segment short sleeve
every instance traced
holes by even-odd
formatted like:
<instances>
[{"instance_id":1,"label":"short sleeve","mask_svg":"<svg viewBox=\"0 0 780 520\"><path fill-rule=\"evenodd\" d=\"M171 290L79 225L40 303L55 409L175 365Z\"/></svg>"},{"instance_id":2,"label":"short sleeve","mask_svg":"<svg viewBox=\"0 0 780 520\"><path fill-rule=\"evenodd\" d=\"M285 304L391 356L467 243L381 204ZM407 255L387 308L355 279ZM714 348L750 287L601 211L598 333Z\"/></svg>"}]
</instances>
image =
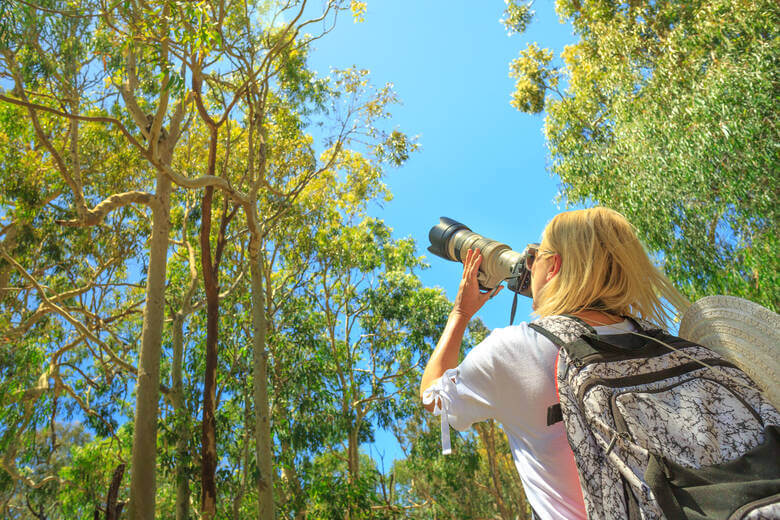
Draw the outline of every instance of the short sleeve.
<instances>
[{"instance_id":1,"label":"short sleeve","mask_svg":"<svg viewBox=\"0 0 780 520\"><path fill-rule=\"evenodd\" d=\"M490 336L471 351L459 366L446 372L423 392L423 403L427 405L434 403L434 415L441 416L442 453L447 454L451 452L449 429L451 426L460 431L466 431L473 423L495 417L496 403L496 390L499 383L493 345Z\"/></svg>"}]
</instances>

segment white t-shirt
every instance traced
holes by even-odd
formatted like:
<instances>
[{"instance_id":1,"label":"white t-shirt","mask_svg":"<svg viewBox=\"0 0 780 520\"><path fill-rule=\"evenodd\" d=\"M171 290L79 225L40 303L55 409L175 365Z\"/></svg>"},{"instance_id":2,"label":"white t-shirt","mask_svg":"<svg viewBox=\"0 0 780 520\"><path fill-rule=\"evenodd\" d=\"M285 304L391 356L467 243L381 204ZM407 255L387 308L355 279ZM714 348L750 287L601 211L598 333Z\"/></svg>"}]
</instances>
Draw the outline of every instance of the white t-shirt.
<instances>
[{"instance_id":1,"label":"white t-shirt","mask_svg":"<svg viewBox=\"0 0 780 520\"><path fill-rule=\"evenodd\" d=\"M434 415L441 415L443 453L450 453L449 425L463 432L476 422L492 418L502 424L529 503L541 519L587 519L573 454L569 446L562 421L547 427L547 408L558 402L555 384L555 364L559 348L524 322L518 325L494 330L486 339L471 350L458 367L448 370L424 392L423 401L426 405L436 400ZM594 327L599 334L614 334L634 330L631 322L625 321L614 325Z\"/></svg>"}]
</instances>

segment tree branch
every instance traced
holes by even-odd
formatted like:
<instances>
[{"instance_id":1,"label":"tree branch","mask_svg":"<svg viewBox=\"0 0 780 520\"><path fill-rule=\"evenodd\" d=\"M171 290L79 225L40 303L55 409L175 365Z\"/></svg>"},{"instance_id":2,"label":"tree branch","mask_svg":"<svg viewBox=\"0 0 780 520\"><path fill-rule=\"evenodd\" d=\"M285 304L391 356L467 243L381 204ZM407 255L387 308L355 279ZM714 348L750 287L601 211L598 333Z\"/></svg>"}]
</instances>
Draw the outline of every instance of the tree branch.
<instances>
[{"instance_id":1,"label":"tree branch","mask_svg":"<svg viewBox=\"0 0 780 520\"><path fill-rule=\"evenodd\" d=\"M39 296L44 303L55 311L73 326L77 330L87 338L93 341L101 347L109 356L112 361L126 370L132 373L137 373L136 368L129 363L121 359L112 350L81 322L73 317L69 312L52 301L46 294L45 290L33 276L0 246L0 255L13 265L22 276L30 281L38 291Z\"/></svg>"},{"instance_id":2,"label":"tree branch","mask_svg":"<svg viewBox=\"0 0 780 520\"><path fill-rule=\"evenodd\" d=\"M145 192L137 191L132 191L111 195L100 203L93 209L86 211L82 219L64 220L56 220L57 224L70 227L82 227L99 225L112 210L129 205L134 203L138 203L150 206L153 200L153 195Z\"/></svg>"}]
</instances>

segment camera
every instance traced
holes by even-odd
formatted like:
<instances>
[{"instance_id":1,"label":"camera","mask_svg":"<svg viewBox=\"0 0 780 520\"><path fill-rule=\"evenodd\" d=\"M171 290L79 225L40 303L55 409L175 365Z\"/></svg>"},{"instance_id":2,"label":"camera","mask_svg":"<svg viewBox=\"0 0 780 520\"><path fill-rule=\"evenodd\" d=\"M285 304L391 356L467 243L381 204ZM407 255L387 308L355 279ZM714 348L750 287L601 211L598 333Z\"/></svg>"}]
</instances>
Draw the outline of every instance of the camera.
<instances>
[{"instance_id":1,"label":"camera","mask_svg":"<svg viewBox=\"0 0 780 520\"><path fill-rule=\"evenodd\" d=\"M475 233L465 225L447 217L440 217L439 223L430 229L429 234L430 245L428 251L447 260L463 262L468 249L480 249L483 258L479 269L478 278L480 286L483 290L490 290L496 288L502 281L507 281L507 288L522 296L531 297L531 275L530 270L526 268L526 260L530 248L538 247L538 244L529 244L522 253L514 251L507 245Z\"/></svg>"}]
</instances>

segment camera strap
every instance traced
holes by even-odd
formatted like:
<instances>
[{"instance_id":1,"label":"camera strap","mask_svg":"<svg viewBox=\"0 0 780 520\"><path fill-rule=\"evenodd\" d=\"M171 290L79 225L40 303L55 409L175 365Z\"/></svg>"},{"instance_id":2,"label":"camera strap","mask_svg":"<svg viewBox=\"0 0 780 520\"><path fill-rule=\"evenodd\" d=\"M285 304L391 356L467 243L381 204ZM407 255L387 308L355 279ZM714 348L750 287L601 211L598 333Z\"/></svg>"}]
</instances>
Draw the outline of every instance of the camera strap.
<instances>
[{"instance_id":1,"label":"camera strap","mask_svg":"<svg viewBox=\"0 0 780 520\"><path fill-rule=\"evenodd\" d=\"M521 278L525 275L521 273L522 274L515 274L508 276L496 284L496 285L490 292L490 296L491 298L496 295L501 284L507 281L516 278ZM517 311L517 295L520 293L515 293L515 295L512 299L512 311L509 315L509 324L512 325L515 320L515 314Z\"/></svg>"},{"instance_id":2,"label":"camera strap","mask_svg":"<svg viewBox=\"0 0 780 520\"><path fill-rule=\"evenodd\" d=\"M522 274L517 274L511 275L500 281L492 291L491 298L496 294L500 285L504 282L513 279L520 278L525 275L521 273ZM510 316L510 326L512 325L515 317L517 307L518 293L514 292L513 302L512 304Z\"/></svg>"},{"instance_id":3,"label":"camera strap","mask_svg":"<svg viewBox=\"0 0 780 520\"><path fill-rule=\"evenodd\" d=\"M518 297L518 293L516 291L514 294L511 310L510 317L510 326L512 325L515 317L517 306Z\"/></svg>"}]
</instances>

